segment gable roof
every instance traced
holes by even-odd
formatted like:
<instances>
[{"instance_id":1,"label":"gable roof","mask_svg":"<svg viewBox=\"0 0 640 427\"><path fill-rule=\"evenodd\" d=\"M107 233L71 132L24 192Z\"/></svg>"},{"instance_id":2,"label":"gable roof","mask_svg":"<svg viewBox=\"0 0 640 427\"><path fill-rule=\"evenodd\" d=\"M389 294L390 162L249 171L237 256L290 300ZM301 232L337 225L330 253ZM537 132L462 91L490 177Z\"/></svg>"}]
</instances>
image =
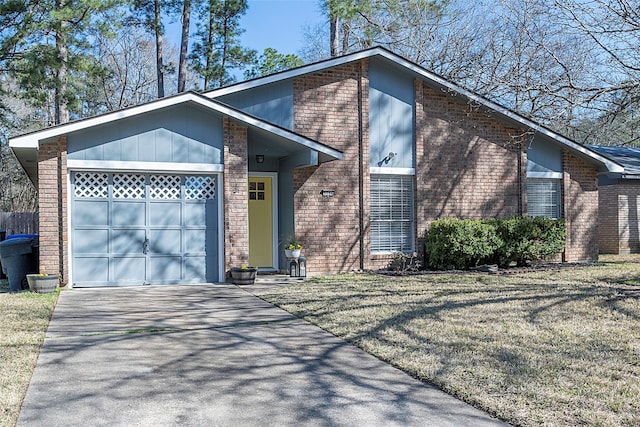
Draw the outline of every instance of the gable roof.
<instances>
[{"instance_id":1,"label":"gable roof","mask_svg":"<svg viewBox=\"0 0 640 427\"><path fill-rule=\"evenodd\" d=\"M186 103L192 103L227 116L249 127L255 128L296 143L311 150L317 151L329 159L342 159L342 152L326 145L274 124L270 123L220 102L193 92L185 92L180 94L156 100L143 104L55 126L10 138L9 145L15 153L23 167L32 180L37 174L36 165L32 163L41 144L54 140L63 135L128 118L149 112Z\"/></svg>"},{"instance_id":2,"label":"gable roof","mask_svg":"<svg viewBox=\"0 0 640 427\"><path fill-rule=\"evenodd\" d=\"M493 101L472 92L382 47L375 47L338 57L325 60L266 76L238 83L203 93L204 97L214 98L281 81L309 74L369 58L378 58L399 66L415 76L422 79L432 88L441 90L455 97L460 97L473 102L485 108L487 113L491 114L508 123L528 128L567 149L575 155L590 163L595 164L601 172L623 172L623 167L610 159L587 147L571 140Z\"/></svg>"},{"instance_id":3,"label":"gable roof","mask_svg":"<svg viewBox=\"0 0 640 427\"><path fill-rule=\"evenodd\" d=\"M604 146L588 145L589 148L607 157L620 164L624 167L624 172L621 176L622 179L640 179L640 148L625 147L617 146Z\"/></svg>"}]
</instances>

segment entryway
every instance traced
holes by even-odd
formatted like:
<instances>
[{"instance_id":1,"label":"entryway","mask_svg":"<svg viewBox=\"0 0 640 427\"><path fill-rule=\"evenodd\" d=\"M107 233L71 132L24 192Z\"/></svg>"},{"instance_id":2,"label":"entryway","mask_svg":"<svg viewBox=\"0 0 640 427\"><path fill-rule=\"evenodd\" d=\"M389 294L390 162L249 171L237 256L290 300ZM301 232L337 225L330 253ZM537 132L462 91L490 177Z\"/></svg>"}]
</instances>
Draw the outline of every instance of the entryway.
<instances>
[{"instance_id":1,"label":"entryway","mask_svg":"<svg viewBox=\"0 0 640 427\"><path fill-rule=\"evenodd\" d=\"M277 174L250 174L248 182L249 241L249 264L264 270L275 270L277 265L276 227L277 209L276 184Z\"/></svg>"}]
</instances>

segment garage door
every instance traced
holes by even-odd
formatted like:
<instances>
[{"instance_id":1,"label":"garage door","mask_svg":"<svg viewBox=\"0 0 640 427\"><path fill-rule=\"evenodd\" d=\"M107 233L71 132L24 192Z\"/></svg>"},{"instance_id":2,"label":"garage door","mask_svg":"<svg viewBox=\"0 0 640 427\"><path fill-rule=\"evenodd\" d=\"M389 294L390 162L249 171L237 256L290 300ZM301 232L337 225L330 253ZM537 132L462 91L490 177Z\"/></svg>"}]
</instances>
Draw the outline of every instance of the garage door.
<instances>
[{"instance_id":1,"label":"garage door","mask_svg":"<svg viewBox=\"0 0 640 427\"><path fill-rule=\"evenodd\" d=\"M72 230L72 273L74 286L105 286L215 282L218 278L218 207L216 197L216 176L124 173L76 172L72 176L71 226Z\"/></svg>"}]
</instances>

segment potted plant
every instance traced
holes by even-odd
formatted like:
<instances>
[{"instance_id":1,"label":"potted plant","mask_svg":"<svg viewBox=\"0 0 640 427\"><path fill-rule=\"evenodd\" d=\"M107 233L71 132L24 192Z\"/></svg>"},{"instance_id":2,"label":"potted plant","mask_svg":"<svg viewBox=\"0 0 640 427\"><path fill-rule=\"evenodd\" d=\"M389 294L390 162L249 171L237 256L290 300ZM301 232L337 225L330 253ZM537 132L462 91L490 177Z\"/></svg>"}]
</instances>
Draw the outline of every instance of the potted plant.
<instances>
[{"instance_id":1,"label":"potted plant","mask_svg":"<svg viewBox=\"0 0 640 427\"><path fill-rule=\"evenodd\" d=\"M296 258L300 257L302 248L302 246L296 239L294 235L285 246L284 248L286 257L291 258Z\"/></svg>"},{"instance_id":2,"label":"potted plant","mask_svg":"<svg viewBox=\"0 0 640 427\"><path fill-rule=\"evenodd\" d=\"M257 268L244 265L240 267L235 267L231 268L231 276L234 284L239 285L249 285L254 283L257 272Z\"/></svg>"},{"instance_id":3,"label":"potted plant","mask_svg":"<svg viewBox=\"0 0 640 427\"><path fill-rule=\"evenodd\" d=\"M54 274L55 275L43 274L27 274L27 280L29 285L29 289L33 292L40 293L50 293L56 290L58 286L59 282L59 276Z\"/></svg>"}]
</instances>

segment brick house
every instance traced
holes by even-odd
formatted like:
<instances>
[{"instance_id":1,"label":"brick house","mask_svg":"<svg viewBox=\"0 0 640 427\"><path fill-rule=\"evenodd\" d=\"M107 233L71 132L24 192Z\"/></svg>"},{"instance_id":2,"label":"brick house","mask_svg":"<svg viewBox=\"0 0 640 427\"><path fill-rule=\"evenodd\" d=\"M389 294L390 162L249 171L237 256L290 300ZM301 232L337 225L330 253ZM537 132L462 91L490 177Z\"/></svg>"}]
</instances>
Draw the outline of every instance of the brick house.
<instances>
[{"instance_id":1,"label":"brick house","mask_svg":"<svg viewBox=\"0 0 640 427\"><path fill-rule=\"evenodd\" d=\"M130 108L12 138L9 144L39 190L41 272L61 272L72 286L89 286L222 281L232 265L249 264L270 272L287 269L282 245L293 235L303 244L310 272L337 272L385 267L394 251L422 251L422 235L432 220L444 217L485 218L528 214L564 218L568 229L565 261L597 259L598 173L623 171L620 165L490 101L476 95L384 49L374 48L200 94L189 92Z\"/></svg>"},{"instance_id":2,"label":"brick house","mask_svg":"<svg viewBox=\"0 0 640 427\"><path fill-rule=\"evenodd\" d=\"M599 177L599 219L598 224L600 253L607 254L617 254L640 253L640 183L640 149L628 147L600 146L588 146L593 150L624 166L624 172L610 172Z\"/></svg>"}]
</instances>

